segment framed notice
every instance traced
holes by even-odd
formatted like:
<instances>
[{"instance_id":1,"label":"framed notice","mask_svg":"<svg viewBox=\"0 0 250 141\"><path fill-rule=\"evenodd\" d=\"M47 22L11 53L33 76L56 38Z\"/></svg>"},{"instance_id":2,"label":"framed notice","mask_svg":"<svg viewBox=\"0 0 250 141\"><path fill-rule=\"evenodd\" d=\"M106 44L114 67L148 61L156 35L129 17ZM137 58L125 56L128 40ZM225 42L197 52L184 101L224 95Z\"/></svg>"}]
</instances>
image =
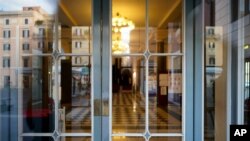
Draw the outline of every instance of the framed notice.
<instances>
[{"instance_id":1,"label":"framed notice","mask_svg":"<svg viewBox=\"0 0 250 141\"><path fill-rule=\"evenodd\" d=\"M167 90L165 86L161 86L163 87L160 87L160 91L161 93L159 94L163 95L167 95Z\"/></svg>"},{"instance_id":2,"label":"framed notice","mask_svg":"<svg viewBox=\"0 0 250 141\"><path fill-rule=\"evenodd\" d=\"M168 80L168 75L166 74L159 74L159 86L167 86L168 85L168 81L167 78Z\"/></svg>"}]
</instances>

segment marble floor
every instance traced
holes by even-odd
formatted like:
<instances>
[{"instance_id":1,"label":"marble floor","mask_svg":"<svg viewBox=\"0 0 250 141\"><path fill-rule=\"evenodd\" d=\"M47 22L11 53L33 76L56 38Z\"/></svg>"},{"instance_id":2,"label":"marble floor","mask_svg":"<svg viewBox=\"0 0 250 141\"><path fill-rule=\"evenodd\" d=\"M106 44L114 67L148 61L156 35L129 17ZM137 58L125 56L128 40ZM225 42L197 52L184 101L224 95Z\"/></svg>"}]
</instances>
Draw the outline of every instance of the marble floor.
<instances>
[{"instance_id":1,"label":"marble floor","mask_svg":"<svg viewBox=\"0 0 250 141\"><path fill-rule=\"evenodd\" d=\"M180 105L169 103L168 106L163 106L157 105L157 98L153 96L154 97L149 97L148 116L145 115L146 110L145 97L143 94L138 93L134 93L126 91L126 92L117 93L113 94L112 101L112 133L116 134L119 133L144 133L146 128L146 118L149 118L148 124L148 128L150 133L181 133L182 127L182 122L181 109ZM84 132L91 133L91 110L89 102L89 98L85 96L80 96L73 98L73 102L72 107L67 109L66 112L65 132L74 133ZM126 137L121 137L115 136L112 140L121 141L126 141L128 140L135 141L145 140L144 138ZM178 138L152 138L149 140L156 141L160 140L173 141L178 141L182 139ZM79 140L90 140L90 138L78 138ZM70 141L72 139L67 137L66 141Z\"/></svg>"}]
</instances>

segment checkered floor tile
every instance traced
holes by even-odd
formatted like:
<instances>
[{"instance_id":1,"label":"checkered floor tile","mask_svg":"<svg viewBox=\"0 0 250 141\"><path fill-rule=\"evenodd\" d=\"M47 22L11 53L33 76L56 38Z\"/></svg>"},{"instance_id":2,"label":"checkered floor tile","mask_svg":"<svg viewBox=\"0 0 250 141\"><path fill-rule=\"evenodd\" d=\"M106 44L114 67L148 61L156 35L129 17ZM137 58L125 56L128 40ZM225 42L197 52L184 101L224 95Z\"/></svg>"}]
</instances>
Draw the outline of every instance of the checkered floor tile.
<instances>
[{"instance_id":1,"label":"checkered floor tile","mask_svg":"<svg viewBox=\"0 0 250 141\"><path fill-rule=\"evenodd\" d=\"M114 133L127 132L144 132L145 130L146 119L145 112L145 97L141 94L135 94L128 92L124 92L126 93L113 94L112 107L112 128ZM181 132L181 110L178 105L170 104L166 107L161 107L157 106L156 97L149 97L149 108L148 112L149 116L149 126L150 132ZM83 106L79 105L77 106L73 106L69 109L66 110L66 132L91 132L91 109L89 104L83 103ZM83 97L79 97L72 101L77 102L82 101L89 102Z\"/></svg>"}]
</instances>

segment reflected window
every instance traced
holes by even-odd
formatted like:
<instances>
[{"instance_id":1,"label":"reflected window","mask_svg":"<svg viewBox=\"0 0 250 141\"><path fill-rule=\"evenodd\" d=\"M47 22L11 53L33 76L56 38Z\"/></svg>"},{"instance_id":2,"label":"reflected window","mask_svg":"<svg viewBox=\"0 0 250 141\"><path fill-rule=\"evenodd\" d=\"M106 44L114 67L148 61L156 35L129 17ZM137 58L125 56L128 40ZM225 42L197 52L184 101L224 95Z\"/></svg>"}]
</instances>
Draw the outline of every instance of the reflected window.
<instances>
[{"instance_id":1,"label":"reflected window","mask_svg":"<svg viewBox=\"0 0 250 141\"><path fill-rule=\"evenodd\" d=\"M23 46L23 50L25 51L29 50L29 43L24 43Z\"/></svg>"},{"instance_id":2,"label":"reflected window","mask_svg":"<svg viewBox=\"0 0 250 141\"><path fill-rule=\"evenodd\" d=\"M80 41L76 41L75 44L75 48L81 48L82 44Z\"/></svg>"},{"instance_id":3,"label":"reflected window","mask_svg":"<svg viewBox=\"0 0 250 141\"><path fill-rule=\"evenodd\" d=\"M10 86L10 76L4 76L4 85L5 87Z\"/></svg>"},{"instance_id":4,"label":"reflected window","mask_svg":"<svg viewBox=\"0 0 250 141\"><path fill-rule=\"evenodd\" d=\"M215 56L210 56L209 59L209 65L215 65Z\"/></svg>"},{"instance_id":5,"label":"reflected window","mask_svg":"<svg viewBox=\"0 0 250 141\"><path fill-rule=\"evenodd\" d=\"M45 35L45 29L43 28L39 28L39 35Z\"/></svg>"},{"instance_id":6,"label":"reflected window","mask_svg":"<svg viewBox=\"0 0 250 141\"><path fill-rule=\"evenodd\" d=\"M5 51L9 51L10 49L10 44L9 43L5 43L4 45L3 43L3 50Z\"/></svg>"},{"instance_id":7,"label":"reflected window","mask_svg":"<svg viewBox=\"0 0 250 141\"><path fill-rule=\"evenodd\" d=\"M28 75L24 75L23 78L23 88L30 88L30 80Z\"/></svg>"},{"instance_id":8,"label":"reflected window","mask_svg":"<svg viewBox=\"0 0 250 141\"><path fill-rule=\"evenodd\" d=\"M11 31L9 30L4 30L3 33L3 37L6 38L10 38L11 34Z\"/></svg>"},{"instance_id":9,"label":"reflected window","mask_svg":"<svg viewBox=\"0 0 250 141\"><path fill-rule=\"evenodd\" d=\"M25 38L28 38L29 36L29 30L28 29L24 29L23 32L23 36L21 37Z\"/></svg>"},{"instance_id":10,"label":"reflected window","mask_svg":"<svg viewBox=\"0 0 250 141\"><path fill-rule=\"evenodd\" d=\"M213 42L209 42L209 47L210 49L214 49L215 47L215 43Z\"/></svg>"},{"instance_id":11,"label":"reflected window","mask_svg":"<svg viewBox=\"0 0 250 141\"><path fill-rule=\"evenodd\" d=\"M80 28L76 28L75 30L75 34L79 36L82 35L82 30Z\"/></svg>"},{"instance_id":12,"label":"reflected window","mask_svg":"<svg viewBox=\"0 0 250 141\"><path fill-rule=\"evenodd\" d=\"M28 24L28 19L25 19L24 23L27 24Z\"/></svg>"},{"instance_id":13,"label":"reflected window","mask_svg":"<svg viewBox=\"0 0 250 141\"><path fill-rule=\"evenodd\" d=\"M44 42L38 42L38 47L39 49L43 49L44 47Z\"/></svg>"},{"instance_id":14,"label":"reflected window","mask_svg":"<svg viewBox=\"0 0 250 141\"><path fill-rule=\"evenodd\" d=\"M212 28L208 29L208 35L214 35L214 30L215 29Z\"/></svg>"},{"instance_id":15,"label":"reflected window","mask_svg":"<svg viewBox=\"0 0 250 141\"><path fill-rule=\"evenodd\" d=\"M10 66L10 57L3 57L3 68L9 68Z\"/></svg>"},{"instance_id":16,"label":"reflected window","mask_svg":"<svg viewBox=\"0 0 250 141\"><path fill-rule=\"evenodd\" d=\"M5 25L9 25L10 21L9 23L9 19L6 19L5 21Z\"/></svg>"},{"instance_id":17,"label":"reflected window","mask_svg":"<svg viewBox=\"0 0 250 141\"><path fill-rule=\"evenodd\" d=\"M82 62L82 57L77 57L73 58L75 59L75 65L80 65Z\"/></svg>"},{"instance_id":18,"label":"reflected window","mask_svg":"<svg viewBox=\"0 0 250 141\"><path fill-rule=\"evenodd\" d=\"M24 57L23 60L23 67L29 67L29 58L28 57Z\"/></svg>"}]
</instances>

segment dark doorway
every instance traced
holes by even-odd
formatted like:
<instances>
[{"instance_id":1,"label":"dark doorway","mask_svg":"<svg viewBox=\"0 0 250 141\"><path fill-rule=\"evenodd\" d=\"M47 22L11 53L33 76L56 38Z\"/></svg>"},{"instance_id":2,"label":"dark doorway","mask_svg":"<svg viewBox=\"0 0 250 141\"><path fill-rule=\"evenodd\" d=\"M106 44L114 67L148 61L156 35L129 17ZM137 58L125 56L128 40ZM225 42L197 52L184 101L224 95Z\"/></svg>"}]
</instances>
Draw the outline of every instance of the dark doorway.
<instances>
[{"instance_id":1,"label":"dark doorway","mask_svg":"<svg viewBox=\"0 0 250 141\"><path fill-rule=\"evenodd\" d=\"M132 75L131 71L127 68L126 68L122 70L121 75L121 82L122 90L131 90L132 88Z\"/></svg>"}]
</instances>

